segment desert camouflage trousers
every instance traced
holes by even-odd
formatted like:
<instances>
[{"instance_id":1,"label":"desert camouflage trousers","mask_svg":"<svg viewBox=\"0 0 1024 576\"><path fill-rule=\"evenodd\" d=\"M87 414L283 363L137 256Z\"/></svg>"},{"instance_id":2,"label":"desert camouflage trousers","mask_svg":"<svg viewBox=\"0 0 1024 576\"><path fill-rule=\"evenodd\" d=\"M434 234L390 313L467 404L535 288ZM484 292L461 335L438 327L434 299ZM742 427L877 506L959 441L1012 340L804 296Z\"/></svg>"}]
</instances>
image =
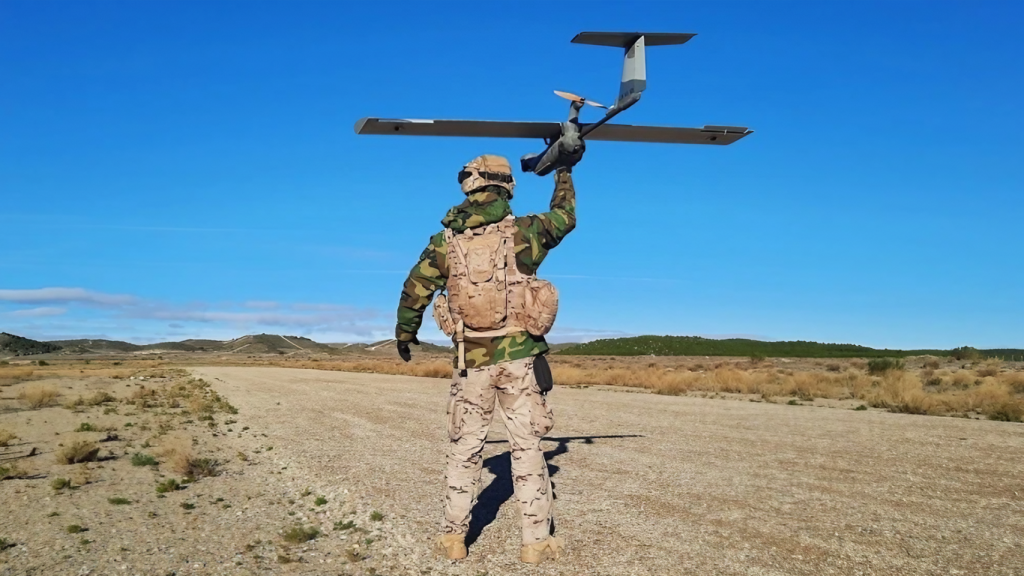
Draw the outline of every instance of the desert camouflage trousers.
<instances>
[{"instance_id":1,"label":"desert camouflage trousers","mask_svg":"<svg viewBox=\"0 0 1024 576\"><path fill-rule=\"evenodd\" d=\"M447 491L444 509L443 533L464 535L468 530L472 508L480 491L482 452L495 409L499 412L508 432L515 497L519 505L522 517L522 542L526 545L545 541L550 536L553 507L553 495L546 462L540 445L541 437L553 428L553 415L537 385L532 367L535 360L531 357L468 370L465 378L455 371L451 388L448 410L448 428L450 442L447 459Z\"/></svg>"}]
</instances>

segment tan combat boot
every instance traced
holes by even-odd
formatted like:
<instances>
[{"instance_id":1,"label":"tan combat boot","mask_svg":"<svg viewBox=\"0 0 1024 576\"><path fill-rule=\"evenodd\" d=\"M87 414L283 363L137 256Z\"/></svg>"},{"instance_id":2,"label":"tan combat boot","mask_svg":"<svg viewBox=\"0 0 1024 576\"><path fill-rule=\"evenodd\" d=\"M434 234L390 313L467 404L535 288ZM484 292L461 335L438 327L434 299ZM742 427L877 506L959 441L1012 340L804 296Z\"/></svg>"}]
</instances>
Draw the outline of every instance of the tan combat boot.
<instances>
[{"instance_id":1,"label":"tan combat boot","mask_svg":"<svg viewBox=\"0 0 1024 576\"><path fill-rule=\"evenodd\" d=\"M465 534L447 534L439 537L435 544L435 553L445 557L450 560L457 560L466 559L468 552L465 543Z\"/></svg>"},{"instance_id":2,"label":"tan combat boot","mask_svg":"<svg viewBox=\"0 0 1024 576\"><path fill-rule=\"evenodd\" d=\"M538 564L548 559L555 560L559 559L564 549L564 540L554 537L550 537L543 542L523 546L521 550L521 561L525 563Z\"/></svg>"}]
</instances>

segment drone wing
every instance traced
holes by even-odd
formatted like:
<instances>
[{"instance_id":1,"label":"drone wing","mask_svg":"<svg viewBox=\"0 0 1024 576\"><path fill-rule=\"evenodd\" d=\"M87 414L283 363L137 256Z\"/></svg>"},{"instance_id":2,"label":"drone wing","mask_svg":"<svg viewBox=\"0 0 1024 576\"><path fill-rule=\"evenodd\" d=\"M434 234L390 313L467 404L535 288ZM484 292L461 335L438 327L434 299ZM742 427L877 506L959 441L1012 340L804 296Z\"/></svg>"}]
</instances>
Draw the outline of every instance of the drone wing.
<instances>
[{"instance_id":1,"label":"drone wing","mask_svg":"<svg viewBox=\"0 0 1024 576\"><path fill-rule=\"evenodd\" d=\"M355 125L355 134L388 135L478 137L509 138L556 139L561 135L560 125L556 122L525 122L503 121L393 119L370 118L362 118Z\"/></svg>"},{"instance_id":2,"label":"drone wing","mask_svg":"<svg viewBox=\"0 0 1024 576\"><path fill-rule=\"evenodd\" d=\"M586 136L586 140L599 141L645 142L656 143L697 144L728 145L754 132L744 127L720 126L705 126L701 128L668 127L658 126L639 126L616 124L605 124L598 127Z\"/></svg>"},{"instance_id":3,"label":"drone wing","mask_svg":"<svg viewBox=\"0 0 1024 576\"><path fill-rule=\"evenodd\" d=\"M525 122L503 121L395 119L364 118L355 123L355 133L362 135L391 135L514 138L523 138L556 140L561 134L560 124L555 122ZM745 127L719 126L706 126L699 128L624 125L620 124L603 124L586 136L586 140L601 141L701 144L725 145L730 144L752 133Z\"/></svg>"}]
</instances>

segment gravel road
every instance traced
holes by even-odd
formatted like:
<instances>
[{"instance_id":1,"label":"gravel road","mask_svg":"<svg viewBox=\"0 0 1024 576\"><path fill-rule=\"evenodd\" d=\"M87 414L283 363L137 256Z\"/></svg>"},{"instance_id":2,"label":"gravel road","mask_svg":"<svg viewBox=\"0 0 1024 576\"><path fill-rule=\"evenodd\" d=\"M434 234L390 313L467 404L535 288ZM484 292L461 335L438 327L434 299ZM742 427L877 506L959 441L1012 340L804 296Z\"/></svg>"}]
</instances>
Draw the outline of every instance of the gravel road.
<instances>
[{"instance_id":1,"label":"gravel road","mask_svg":"<svg viewBox=\"0 0 1024 576\"><path fill-rule=\"evenodd\" d=\"M217 367L194 369L270 437L291 468L321 483L342 485L384 513L390 541L375 549L379 564L427 574L579 574L622 575L712 574L777 575L868 574L1024 574L1024 424L654 395L611 390L558 388L549 395L557 422L545 445L556 493L557 534L567 539L568 553L562 561L533 568L518 563L519 533L504 433L497 420L485 450L484 488L474 518L469 559L458 564L431 558L427 547L436 535L442 505L447 383L443 380L294 369Z\"/></svg>"}]
</instances>

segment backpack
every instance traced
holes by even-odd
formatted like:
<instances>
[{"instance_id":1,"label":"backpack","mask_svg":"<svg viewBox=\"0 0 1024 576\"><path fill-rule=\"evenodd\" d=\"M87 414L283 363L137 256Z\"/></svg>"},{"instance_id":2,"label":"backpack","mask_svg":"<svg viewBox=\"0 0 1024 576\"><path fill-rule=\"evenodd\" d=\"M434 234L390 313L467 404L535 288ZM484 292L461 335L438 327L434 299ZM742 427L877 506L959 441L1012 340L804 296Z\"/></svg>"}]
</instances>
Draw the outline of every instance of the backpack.
<instances>
[{"instance_id":1,"label":"backpack","mask_svg":"<svg viewBox=\"0 0 1024 576\"><path fill-rule=\"evenodd\" d=\"M458 233L446 228L448 276L447 295L439 295L434 304L434 316L441 330L461 343L464 336L493 337L520 331L525 331L535 336L544 336L552 328L557 313L558 301L557 291L551 283L523 273L517 267L514 250L515 218L510 215L499 222ZM460 345L460 365L463 356Z\"/></svg>"}]
</instances>

